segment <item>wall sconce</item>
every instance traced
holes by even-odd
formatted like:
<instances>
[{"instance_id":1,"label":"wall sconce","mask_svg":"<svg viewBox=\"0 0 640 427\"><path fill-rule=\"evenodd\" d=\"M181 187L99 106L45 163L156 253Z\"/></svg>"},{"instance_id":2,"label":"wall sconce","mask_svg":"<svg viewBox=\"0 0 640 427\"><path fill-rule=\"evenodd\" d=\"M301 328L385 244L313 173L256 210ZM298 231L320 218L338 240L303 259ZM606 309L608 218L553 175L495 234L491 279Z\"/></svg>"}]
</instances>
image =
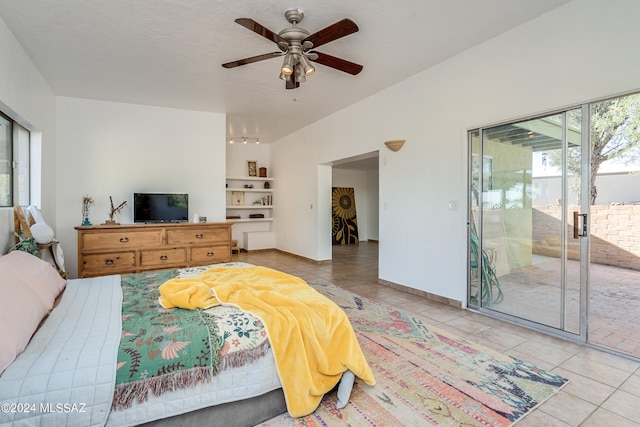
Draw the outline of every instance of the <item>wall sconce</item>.
<instances>
[{"instance_id":1,"label":"wall sconce","mask_svg":"<svg viewBox=\"0 0 640 427\"><path fill-rule=\"evenodd\" d=\"M395 152L399 151L403 146L405 142L405 140L389 140L391 141L386 141L385 144L389 149Z\"/></svg>"}]
</instances>

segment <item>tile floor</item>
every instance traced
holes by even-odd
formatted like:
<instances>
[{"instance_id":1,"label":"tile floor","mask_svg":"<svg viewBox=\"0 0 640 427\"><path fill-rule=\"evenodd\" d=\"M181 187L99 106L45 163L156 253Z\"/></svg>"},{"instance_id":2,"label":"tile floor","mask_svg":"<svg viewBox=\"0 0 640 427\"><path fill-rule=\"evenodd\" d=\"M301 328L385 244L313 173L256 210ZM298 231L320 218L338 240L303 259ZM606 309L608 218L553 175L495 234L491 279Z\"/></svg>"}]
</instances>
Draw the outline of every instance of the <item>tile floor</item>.
<instances>
[{"instance_id":1,"label":"tile floor","mask_svg":"<svg viewBox=\"0 0 640 427\"><path fill-rule=\"evenodd\" d=\"M637 331L640 317L640 271L593 263L590 267L589 278L590 282L589 321L589 342L640 358L640 335ZM521 316L530 320L559 327L562 320L560 278L561 264L558 258L537 256L533 265L516 269L498 278L505 296L500 302L491 305L491 309L504 313ZM567 260L566 265L567 292L565 328L574 333L579 332L580 284L580 265L578 261Z\"/></svg>"},{"instance_id":2,"label":"tile floor","mask_svg":"<svg viewBox=\"0 0 640 427\"><path fill-rule=\"evenodd\" d=\"M563 426L608 427L640 426L640 363L606 353L484 316L473 312L445 305L378 284L377 256L378 246L375 242L362 242L357 245L334 247L333 262L317 263L278 251L262 251L234 254L233 260L271 267L303 278L309 282L318 281L329 282L381 303L396 306L400 309L413 312L426 318L428 322L471 340L569 378L571 382L555 396L548 400L517 424L522 427Z\"/></svg>"}]
</instances>

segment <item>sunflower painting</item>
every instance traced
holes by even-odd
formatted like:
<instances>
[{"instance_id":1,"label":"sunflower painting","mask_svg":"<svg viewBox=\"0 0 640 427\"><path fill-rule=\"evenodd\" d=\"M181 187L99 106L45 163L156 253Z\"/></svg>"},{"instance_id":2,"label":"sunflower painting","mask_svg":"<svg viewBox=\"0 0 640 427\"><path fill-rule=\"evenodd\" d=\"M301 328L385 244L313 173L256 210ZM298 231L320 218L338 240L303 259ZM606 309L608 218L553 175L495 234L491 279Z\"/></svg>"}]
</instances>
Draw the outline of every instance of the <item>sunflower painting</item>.
<instances>
[{"instance_id":1,"label":"sunflower painting","mask_svg":"<svg viewBox=\"0 0 640 427\"><path fill-rule=\"evenodd\" d=\"M332 242L334 245L339 244L349 244L358 243L358 233L356 213L356 207L354 193L354 188L338 187L333 187L332 192Z\"/></svg>"}]
</instances>

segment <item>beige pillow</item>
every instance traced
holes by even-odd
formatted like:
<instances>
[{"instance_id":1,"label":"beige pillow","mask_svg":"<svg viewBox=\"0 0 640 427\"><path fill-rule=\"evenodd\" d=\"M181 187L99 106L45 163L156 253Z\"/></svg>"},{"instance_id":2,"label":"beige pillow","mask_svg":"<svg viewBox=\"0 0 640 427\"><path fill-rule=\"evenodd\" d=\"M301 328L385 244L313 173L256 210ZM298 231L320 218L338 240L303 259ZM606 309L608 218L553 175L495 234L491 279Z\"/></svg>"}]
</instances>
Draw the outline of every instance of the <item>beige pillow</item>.
<instances>
[{"instance_id":1,"label":"beige pillow","mask_svg":"<svg viewBox=\"0 0 640 427\"><path fill-rule=\"evenodd\" d=\"M41 300L48 310L52 309L56 298L66 285L66 280L61 277L51 264L26 252L20 251L14 251L0 258L0 275L3 279L3 283L9 278L4 273L11 274L15 281L19 279L26 286L30 287ZM3 284L0 282L0 291L2 291Z\"/></svg>"},{"instance_id":2,"label":"beige pillow","mask_svg":"<svg viewBox=\"0 0 640 427\"><path fill-rule=\"evenodd\" d=\"M25 348L41 321L53 307L55 299L65 286L66 282L50 264L34 256L22 251L14 251L0 258L0 326L0 375Z\"/></svg>"}]
</instances>

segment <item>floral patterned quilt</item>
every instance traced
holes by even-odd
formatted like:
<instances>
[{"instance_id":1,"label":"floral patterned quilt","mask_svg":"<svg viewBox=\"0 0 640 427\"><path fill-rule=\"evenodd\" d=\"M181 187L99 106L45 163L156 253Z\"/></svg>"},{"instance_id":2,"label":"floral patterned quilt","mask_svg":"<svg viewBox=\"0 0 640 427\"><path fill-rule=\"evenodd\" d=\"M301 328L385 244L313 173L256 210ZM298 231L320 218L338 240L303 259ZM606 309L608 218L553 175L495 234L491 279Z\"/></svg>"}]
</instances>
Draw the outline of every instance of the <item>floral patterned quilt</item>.
<instances>
[{"instance_id":1,"label":"floral patterned quilt","mask_svg":"<svg viewBox=\"0 0 640 427\"><path fill-rule=\"evenodd\" d=\"M213 266L149 272L122 276L123 305L122 312L122 334L119 348L113 409L117 410L130 407L134 399L144 403L150 392L157 396L165 392L191 386L203 381L208 381L221 370L241 366L265 355L270 348L265 327L259 319L234 307L222 306L204 310L164 309L158 302L159 295L158 287L166 281L176 277L192 277ZM247 266L243 263L228 263L215 266Z\"/></svg>"}]
</instances>

